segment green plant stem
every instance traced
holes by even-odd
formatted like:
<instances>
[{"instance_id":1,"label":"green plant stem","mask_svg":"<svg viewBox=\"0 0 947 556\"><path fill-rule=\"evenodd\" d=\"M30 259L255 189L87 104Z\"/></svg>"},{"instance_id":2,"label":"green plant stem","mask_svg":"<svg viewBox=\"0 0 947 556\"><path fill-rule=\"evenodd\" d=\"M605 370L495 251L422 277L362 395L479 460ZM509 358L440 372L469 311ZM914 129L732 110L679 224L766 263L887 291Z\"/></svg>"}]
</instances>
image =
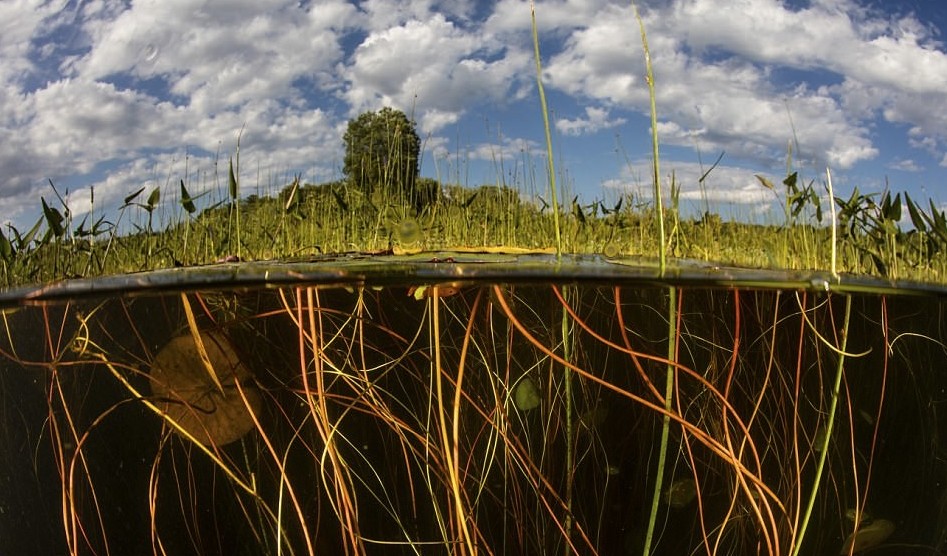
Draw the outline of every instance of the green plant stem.
<instances>
[{"instance_id":1,"label":"green plant stem","mask_svg":"<svg viewBox=\"0 0 947 556\"><path fill-rule=\"evenodd\" d=\"M550 128L547 104L542 83L542 70L534 3L530 2L534 53L537 75L537 85L543 118L547 153L547 169L548 173L556 240L556 252L558 256L562 256L562 243L559 214L559 208Z\"/></svg>"},{"instance_id":2,"label":"green plant stem","mask_svg":"<svg viewBox=\"0 0 947 556\"><path fill-rule=\"evenodd\" d=\"M643 552L644 556L650 555L660 502L666 463L670 423L670 413L672 409L672 401L675 379L675 368L672 362L676 360L676 337L675 333L677 314L677 290L674 286L669 289L668 308L668 345L667 358L669 362L666 371L665 400L665 412L663 417L662 428L654 490Z\"/></svg>"},{"instance_id":3,"label":"green plant stem","mask_svg":"<svg viewBox=\"0 0 947 556\"><path fill-rule=\"evenodd\" d=\"M657 116L654 77L644 23L633 0L632 4L639 26L642 40L650 102L653 167L653 180L655 204L659 228L659 239L660 243L659 254L660 260L659 267L661 276L665 275L666 263L666 253L667 247L666 243L662 196L660 180L659 142L657 128Z\"/></svg>"},{"instance_id":4,"label":"green plant stem","mask_svg":"<svg viewBox=\"0 0 947 556\"><path fill-rule=\"evenodd\" d=\"M841 383L847 350L847 341L851 310L851 296L847 294L843 326L841 333L841 344L837 350L839 358L832 393L824 438L821 448L815 476L806 508L801 525L794 539L792 556L798 556L817 497L833 432Z\"/></svg>"},{"instance_id":5,"label":"green plant stem","mask_svg":"<svg viewBox=\"0 0 947 556\"><path fill-rule=\"evenodd\" d=\"M829 194L830 209L831 217L831 272L837 283L840 279L837 267L837 241L838 237L837 230L838 228L836 215L834 193L830 170L826 168L827 185Z\"/></svg>"}]
</instances>

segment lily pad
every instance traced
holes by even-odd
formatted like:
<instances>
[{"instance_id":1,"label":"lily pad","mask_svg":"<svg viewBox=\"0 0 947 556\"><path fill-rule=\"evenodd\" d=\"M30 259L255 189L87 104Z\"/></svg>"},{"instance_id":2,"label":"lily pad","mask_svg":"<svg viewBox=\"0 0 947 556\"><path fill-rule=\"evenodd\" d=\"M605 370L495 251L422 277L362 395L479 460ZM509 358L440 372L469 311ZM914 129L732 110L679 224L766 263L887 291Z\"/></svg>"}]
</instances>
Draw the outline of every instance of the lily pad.
<instances>
[{"instance_id":1,"label":"lily pad","mask_svg":"<svg viewBox=\"0 0 947 556\"><path fill-rule=\"evenodd\" d=\"M204 445L223 445L236 441L255 427L251 414L259 411L261 400L258 390L252 383L250 370L239 357L230 342L223 334L215 332L200 332L200 340L207 355L211 370L203 361L193 335L189 333L172 338L157 354L150 370L150 386L155 405L161 410L166 419L178 425L174 430L180 434L184 433Z\"/></svg>"}]
</instances>

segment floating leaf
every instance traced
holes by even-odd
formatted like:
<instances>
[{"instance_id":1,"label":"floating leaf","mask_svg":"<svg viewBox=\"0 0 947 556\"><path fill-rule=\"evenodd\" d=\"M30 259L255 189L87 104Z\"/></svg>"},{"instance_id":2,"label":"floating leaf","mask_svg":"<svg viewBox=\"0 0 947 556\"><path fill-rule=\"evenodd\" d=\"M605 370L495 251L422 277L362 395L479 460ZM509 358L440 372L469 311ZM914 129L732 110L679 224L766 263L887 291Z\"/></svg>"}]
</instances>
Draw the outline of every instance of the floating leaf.
<instances>
[{"instance_id":1,"label":"floating leaf","mask_svg":"<svg viewBox=\"0 0 947 556\"><path fill-rule=\"evenodd\" d=\"M607 258L614 258L620 256L620 247L618 243L614 241L610 241L605 244L603 251L603 255Z\"/></svg>"},{"instance_id":2,"label":"floating leaf","mask_svg":"<svg viewBox=\"0 0 947 556\"><path fill-rule=\"evenodd\" d=\"M523 411L528 411L539 407L541 400L540 392L533 380L527 376L518 383L514 390L514 402L517 408Z\"/></svg>"}]
</instances>

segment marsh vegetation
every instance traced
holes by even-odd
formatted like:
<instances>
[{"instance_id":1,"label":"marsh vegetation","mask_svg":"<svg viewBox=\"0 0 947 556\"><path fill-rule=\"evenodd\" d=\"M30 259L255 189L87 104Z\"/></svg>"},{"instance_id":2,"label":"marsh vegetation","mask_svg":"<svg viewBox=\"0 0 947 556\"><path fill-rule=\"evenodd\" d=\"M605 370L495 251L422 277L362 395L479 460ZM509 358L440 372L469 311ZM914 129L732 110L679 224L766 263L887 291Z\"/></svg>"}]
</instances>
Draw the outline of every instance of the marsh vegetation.
<instances>
[{"instance_id":1,"label":"marsh vegetation","mask_svg":"<svg viewBox=\"0 0 947 556\"><path fill-rule=\"evenodd\" d=\"M301 554L526 553L639 554L646 541L657 554L833 554L872 548L875 554L939 553L947 548L947 503L944 404L947 400L942 300L913 296L842 295L816 291L668 288L640 284L510 284L472 282L450 287L430 284L418 294L407 286L303 286L264 290L194 292L77 302L5 312L0 347L0 437L5 445L1 464L0 539L16 553L38 545L49 554Z\"/></svg>"}]
</instances>

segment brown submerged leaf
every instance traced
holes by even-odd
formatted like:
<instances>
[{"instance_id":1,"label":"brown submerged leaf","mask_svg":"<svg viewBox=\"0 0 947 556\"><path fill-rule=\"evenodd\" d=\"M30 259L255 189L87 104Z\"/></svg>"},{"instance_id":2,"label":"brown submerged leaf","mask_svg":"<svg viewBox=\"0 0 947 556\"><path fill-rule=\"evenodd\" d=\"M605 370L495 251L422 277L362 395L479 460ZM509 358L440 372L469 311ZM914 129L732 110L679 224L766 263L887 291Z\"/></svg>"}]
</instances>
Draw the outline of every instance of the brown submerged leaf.
<instances>
[{"instance_id":1,"label":"brown submerged leaf","mask_svg":"<svg viewBox=\"0 0 947 556\"><path fill-rule=\"evenodd\" d=\"M261 401L258 391L250 380L251 372L237 355L231 343L223 334L212 332L201 332L200 336L217 380L223 389L218 388L202 360L193 336L189 333L173 338L161 349L155 358L150 373L150 386L156 405L165 415L167 419L177 424L193 438L204 445L223 445L238 440L254 427L250 412L258 413ZM237 388L238 382L243 394Z\"/></svg>"},{"instance_id":2,"label":"brown submerged leaf","mask_svg":"<svg viewBox=\"0 0 947 556\"><path fill-rule=\"evenodd\" d=\"M845 555L858 553L881 544L894 532L895 526L893 522L885 519L876 519L868 525L861 527L857 530L848 536L844 543L840 554Z\"/></svg>"}]
</instances>

